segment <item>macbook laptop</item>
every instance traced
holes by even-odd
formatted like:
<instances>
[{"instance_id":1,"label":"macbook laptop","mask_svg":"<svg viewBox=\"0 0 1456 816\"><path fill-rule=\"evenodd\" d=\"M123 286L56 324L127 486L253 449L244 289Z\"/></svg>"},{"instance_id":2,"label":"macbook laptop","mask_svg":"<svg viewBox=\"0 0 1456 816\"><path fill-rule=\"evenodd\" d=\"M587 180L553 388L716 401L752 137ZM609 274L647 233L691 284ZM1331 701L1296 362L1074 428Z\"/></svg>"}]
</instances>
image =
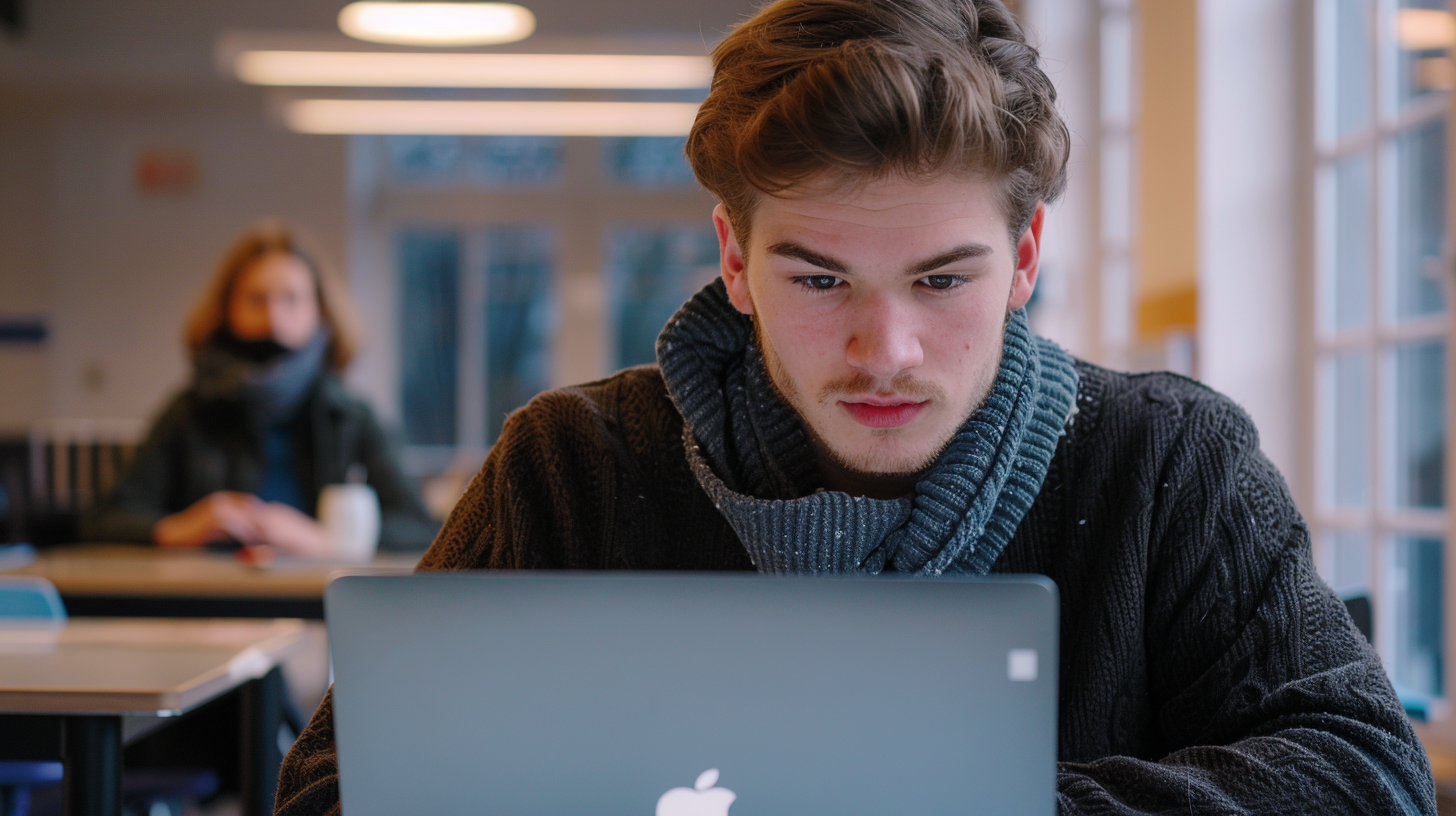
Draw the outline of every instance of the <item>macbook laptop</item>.
<instances>
[{"instance_id":1,"label":"macbook laptop","mask_svg":"<svg viewBox=\"0 0 1456 816\"><path fill-rule=\"evenodd\" d=\"M334 672L334 711L343 811L351 816L400 813L615 816L870 816L1055 813L1058 600L1054 584L1042 577L963 579L813 579L734 574L520 572L342 577L327 588L326 609Z\"/></svg>"}]
</instances>

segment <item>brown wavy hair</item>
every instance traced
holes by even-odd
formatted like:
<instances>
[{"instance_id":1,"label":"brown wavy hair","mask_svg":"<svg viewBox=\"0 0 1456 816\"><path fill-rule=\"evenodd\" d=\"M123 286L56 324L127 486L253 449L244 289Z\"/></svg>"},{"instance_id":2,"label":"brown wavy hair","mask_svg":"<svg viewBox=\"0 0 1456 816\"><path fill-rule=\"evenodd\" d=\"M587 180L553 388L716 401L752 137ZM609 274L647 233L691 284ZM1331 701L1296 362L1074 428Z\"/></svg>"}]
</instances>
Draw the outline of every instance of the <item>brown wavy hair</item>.
<instances>
[{"instance_id":1,"label":"brown wavy hair","mask_svg":"<svg viewBox=\"0 0 1456 816\"><path fill-rule=\"evenodd\" d=\"M1039 65L1039 52L1029 45L1018 21L1000 0L776 0L735 29L713 51L714 77L687 141L686 152L698 181L721 200L745 249L749 218L760 194L777 194L826 171L848 182L898 173L910 178L929 178L946 172L980 174L1001 184L1001 203L1015 242L1028 226L1039 201L1053 202L1065 187L1071 135L1055 106L1056 90Z\"/></svg>"},{"instance_id":2,"label":"brown wavy hair","mask_svg":"<svg viewBox=\"0 0 1456 816\"><path fill-rule=\"evenodd\" d=\"M330 330L330 345L327 357L330 367L338 372L345 369L357 351L360 339L359 320L346 294L346 289L338 272L326 259L317 242L296 226L277 220L266 220L256 224L237 238L224 253L204 294L192 310L184 326L184 343L194 353L222 332L227 331L227 310L237 278L253 263L266 255L281 252L298 257L311 272L315 283L321 321Z\"/></svg>"}]
</instances>

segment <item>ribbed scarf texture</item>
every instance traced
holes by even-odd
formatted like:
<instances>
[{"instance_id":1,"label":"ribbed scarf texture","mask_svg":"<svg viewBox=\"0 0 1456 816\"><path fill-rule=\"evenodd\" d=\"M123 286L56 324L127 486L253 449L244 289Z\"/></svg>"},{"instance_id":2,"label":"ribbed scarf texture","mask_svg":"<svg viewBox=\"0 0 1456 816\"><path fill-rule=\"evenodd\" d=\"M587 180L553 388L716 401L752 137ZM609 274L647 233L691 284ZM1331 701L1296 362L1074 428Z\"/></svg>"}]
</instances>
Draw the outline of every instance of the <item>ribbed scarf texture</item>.
<instances>
[{"instance_id":1,"label":"ribbed scarf texture","mask_svg":"<svg viewBox=\"0 0 1456 816\"><path fill-rule=\"evenodd\" d=\"M948 573L985 574L1003 550L1039 492L1056 446L1074 409L1078 380L1071 356L1051 342L1031 334L1024 311L1014 313L1007 326L1000 369L987 399L959 430L932 468L918 481L912 497L886 501L816 489L820 478L808 435L797 413L773 388L755 340L750 319L732 307L721 279L705 287L677 312L658 337L657 356L671 398L685 420L684 441L693 474L737 534L760 572L784 574L878 573L888 571L934 575Z\"/></svg>"},{"instance_id":2,"label":"ribbed scarf texture","mask_svg":"<svg viewBox=\"0 0 1456 816\"><path fill-rule=\"evenodd\" d=\"M263 362L246 358L218 342L209 342L198 349L193 358L194 373L192 386L195 394L204 401L239 401L263 426L272 426L289 419L302 403L324 370L330 335L327 329L321 328L309 342L299 349L280 354Z\"/></svg>"}]
</instances>

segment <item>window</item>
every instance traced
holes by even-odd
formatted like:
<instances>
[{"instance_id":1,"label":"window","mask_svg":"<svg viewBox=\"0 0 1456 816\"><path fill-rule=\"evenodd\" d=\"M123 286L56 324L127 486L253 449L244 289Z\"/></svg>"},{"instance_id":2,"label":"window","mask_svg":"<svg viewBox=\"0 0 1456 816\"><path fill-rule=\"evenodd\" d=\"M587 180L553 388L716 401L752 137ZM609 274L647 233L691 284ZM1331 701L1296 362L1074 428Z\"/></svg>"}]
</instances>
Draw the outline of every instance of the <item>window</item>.
<instances>
[{"instance_id":1,"label":"window","mask_svg":"<svg viewBox=\"0 0 1456 816\"><path fill-rule=\"evenodd\" d=\"M393 355L360 360L355 383L395 409L384 416L398 423L406 444L405 467L423 479L448 471L473 471L500 433L505 416L547 388L593 380L626 366L654 362L656 334L683 302L718 274L717 242L710 222L713 199L698 187L683 154L685 139L652 137L614 138L394 136L353 138L351 178L355 217L354 287L372 327L371 340L391 347Z\"/></svg>"},{"instance_id":2,"label":"window","mask_svg":"<svg viewBox=\"0 0 1456 816\"><path fill-rule=\"evenodd\" d=\"M711 225L698 226L638 227L614 227L607 231L608 276L612 287L611 299L616 309L615 367L619 368L654 362L656 337L672 314L693 294L716 277L719 271L717 238Z\"/></svg>"},{"instance_id":3,"label":"window","mask_svg":"<svg viewBox=\"0 0 1456 816\"><path fill-rule=\"evenodd\" d=\"M562 173L565 139L557 137L525 137L435 136L400 136L387 139L390 176L397 183L409 185L477 185L486 187L529 186L549 186L559 182Z\"/></svg>"},{"instance_id":4,"label":"window","mask_svg":"<svg viewBox=\"0 0 1456 816\"><path fill-rule=\"evenodd\" d=\"M398 265L400 272L400 388L405 440L413 445L454 445L458 438L459 323L458 304L460 285L460 239L455 232L437 230L408 230L400 235Z\"/></svg>"},{"instance_id":5,"label":"window","mask_svg":"<svg viewBox=\"0 0 1456 816\"><path fill-rule=\"evenodd\" d=\"M1445 0L1321 0L1317 6L1317 158L1316 337L1318 504L1312 520L1321 572L1343 598L1367 597L1373 605L1374 641L1409 712L1421 719L1444 706L1443 627L1445 615L1443 585L1447 514L1445 495L1447 309L1441 261L1446 235L1446 153L1448 102L1432 66L1439 53L1402 50L1394 39L1398 20L1408 8L1445 9Z\"/></svg>"},{"instance_id":6,"label":"window","mask_svg":"<svg viewBox=\"0 0 1456 816\"><path fill-rule=\"evenodd\" d=\"M648 188L690 187L696 183L691 170L684 157L686 138L666 137L615 137L602 140L609 178L616 184Z\"/></svg>"},{"instance_id":7,"label":"window","mask_svg":"<svg viewBox=\"0 0 1456 816\"><path fill-rule=\"evenodd\" d=\"M551 279L554 262L553 236L548 228L534 227L495 227L484 232L486 406L485 441L490 445L498 438L506 415L549 386L548 371L548 349L552 330Z\"/></svg>"},{"instance_id":8,"label":"window","mask_svg":"<svg viewBox=\"0 0 1456 816\"><path fill-rule=\"evenodd\" d=\"M554 240L549 228L534 225L492 227L472 232L408 227L399 234L400 326L401 366L399 381L404 433L407 444L430 446L487 446L498 437L505 416L548 386L548 347L552 326L551 281L554 263Z\"/></svg>"}]
</instances>

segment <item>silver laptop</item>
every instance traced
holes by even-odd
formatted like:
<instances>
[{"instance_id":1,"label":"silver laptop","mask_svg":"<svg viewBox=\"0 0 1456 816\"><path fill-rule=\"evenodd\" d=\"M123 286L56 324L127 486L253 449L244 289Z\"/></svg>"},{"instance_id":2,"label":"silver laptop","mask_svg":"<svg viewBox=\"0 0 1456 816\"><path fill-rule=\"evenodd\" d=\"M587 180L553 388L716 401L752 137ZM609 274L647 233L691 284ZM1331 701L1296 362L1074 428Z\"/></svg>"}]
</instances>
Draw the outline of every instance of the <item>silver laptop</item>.
<instances>
[{"instance_id":1,"label":"silver laptop","mask_svg":"<svg viewBox=\"0 0 1456 816\"><path fill-rule=\"evenodd\" d=\"M918 580L777 578L736 574L522 572L343 577L330 585L326 597L343 811L351 816L409 813L604 816L872 816L1055 813L1058 599L1054 584L1041 577Z\"/></svg>"}]
</instances>

